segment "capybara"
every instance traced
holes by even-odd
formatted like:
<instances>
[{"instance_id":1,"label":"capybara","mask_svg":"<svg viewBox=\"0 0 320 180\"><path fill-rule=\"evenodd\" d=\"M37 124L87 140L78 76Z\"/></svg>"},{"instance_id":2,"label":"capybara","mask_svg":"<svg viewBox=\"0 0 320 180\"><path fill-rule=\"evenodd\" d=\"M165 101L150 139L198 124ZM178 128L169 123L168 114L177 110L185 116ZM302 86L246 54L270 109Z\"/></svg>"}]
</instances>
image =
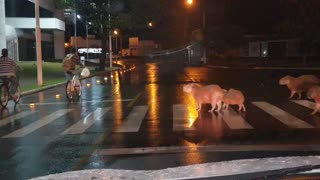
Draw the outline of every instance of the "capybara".
<instances>
[{"instance_id":1,"label":"capybara","mask_svg":"<svg viewBox=\"0 0 320 180\"><path fill-rule=\"evenodd\" d=\"M310 88L307 93L307 97L310 99L313 99L315 102L315 107L313 113L312 111L312 115L316 114L320 109L320 86L314 86Z\"/></svg>"},{"instance_id":2,"label":"capybara","mask_svg":"<svg viewBox=\"0 0 320 180\"><path fill-rule=\"evenodd\" d=\"M312 75L303 75L296 78L288 75L280 79L279 82L280 85L285 85L287 86L291 93L289 97L289 99L293 97L295 93L297 93L299 97L299 99L301 98L301 94L302 92L306 92L310 89L309 88L320 83L320 81L316 76Z\"/></svg>"},{"instance_id":3,"label":"capybara","mask_svg":"<svg viewBox=\"0 0 320 180\"><path fill-rule=\"evenodd\" d=\"M246 111L246 109L244 105L245 98L243 94L240 90L232 89L232 88L227 91L226 91L224 96L223 99L223 104L224 102L223 108L228 108L230 104L231 105L238 105L238 111L242 111L240 110Z\"/></svg>"},{"instance_id":4,"label":"capybara","mask_svg":"<svg viewBox=\"0 0 320 180\"><path fill-rule=\"evenodd\" d=\"M209 109L209 112L213 112L217 104L217 108L216 111L219 111L221 108L221 103L224 93L223 89L218 85L211 85L201 86L197 84L193 83L190 83L183 86L183 91L187 93L190 93L196 101L198 105L198 109L196 110L200 111L201 109L201 104L211 104L212 107L210 111Z\"/></svg>"}]
</instances>

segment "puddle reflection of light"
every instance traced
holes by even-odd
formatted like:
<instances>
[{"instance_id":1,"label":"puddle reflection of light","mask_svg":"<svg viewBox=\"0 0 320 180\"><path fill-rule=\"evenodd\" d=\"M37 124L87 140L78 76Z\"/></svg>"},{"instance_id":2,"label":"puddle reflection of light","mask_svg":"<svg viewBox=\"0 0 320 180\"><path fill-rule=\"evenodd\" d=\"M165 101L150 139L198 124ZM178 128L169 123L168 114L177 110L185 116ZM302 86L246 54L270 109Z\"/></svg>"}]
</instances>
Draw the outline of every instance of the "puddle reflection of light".
<instances>
[{"instance_id":1,"label":"puddle reflection of light","mask_svg":"<svg viewBox=\"0 0 320 180\"><path fill-rule=\"evenodd\" d=\"M182 142L184 143L183 144L188 147L188 149L190 153L184 153L184 158L182 158L185 164L185 165L194 164L198 164L203 163L203 162L206 158L204 153L202 153L199 149L199 145L195 144L197 143L190 142L186 140Z\"/></svg>"},{"instance_id":2,"label":"puddle reflection of light","mask_svg":"<svg viewBox=\"0 0 320 180\"><path fill-rule=\"evenodd\" d=\"M39 92L38 94L39 102L43 103L45 99L44 92Z\"/></svg>"},{"instance_id":3,"label":"puddle reflection of light","mask_svg":"<svg viewBox=\"0 0 320 180\"><path fill-rule=\"evenodd\" d=\"M197 104L193 97L189 95L186 95L185 99L184 97L184 101L183 103L187 105L188 115L187 114L189 122L188 123L188 127L191 128L196 120L198 116L198 111L196 110Z\"/></svg>"},{"instance_id":4,"label":"puddle reflection of light","mask_svg":"<svg viewBox=\"0 0 320 180\"><path fill-rule=\"evenodd\" d=\"M149 101L148 103L149 107L150 119L151 121L149 130L153 132L157 132L159 129L159 103L158 84L153 83L157 81L157 79L158 67L154 64L148 64L146 74L147 72L147 78L149 82L151 82L147 87L147 93ZM152 134L151 132L150 135Z\"/></svg>"},{"instance_id":5,"label":"puddle reflection of light","mask_svg":"<svg viewBox=\"0 0 320 180\"><path fill-rule=\"evenodd\" d=\"M117 127L121 125L122 124L123 114L122 107L122 103L121 98L122 100L122 94L120 88L121 82L120 84L119 73L116 71L114 71L112 76L112 82L114 82L115 83L111 83L112 93L112 95L115 101L113 103L113 113L115 121L115 126Z\"/></svg>"},{"instance_id":6,"label":"puddle reflection of light","mask_svg":"<svg viewBox=\"0 0 320 180\"><path fill-rule=\"evenodd\" d=\"M56 99L60 99L60 94L56 94L55 98L56 96Z\"/></svg>"},{"instance_id":7,"label":"puddle reflection of light","mask_svg":"<svg viewBox=\"0 0 320 180\"><path fill-rule=\"evenodd\" d=\"M35 105L36 104L32 103L30 104L29 105L29 106L31 110L35 110Z\"/></svg>"}]
</instances>

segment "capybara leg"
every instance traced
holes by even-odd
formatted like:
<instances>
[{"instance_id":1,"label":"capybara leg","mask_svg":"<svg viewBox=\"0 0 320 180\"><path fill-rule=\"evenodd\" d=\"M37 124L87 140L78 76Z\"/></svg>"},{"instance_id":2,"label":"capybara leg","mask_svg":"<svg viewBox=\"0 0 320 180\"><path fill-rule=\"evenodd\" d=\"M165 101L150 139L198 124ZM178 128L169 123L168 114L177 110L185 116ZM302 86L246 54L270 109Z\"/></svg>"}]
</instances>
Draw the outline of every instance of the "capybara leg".
<instances>
[{"instance_id":1,"label":"capybara leg","mask_svg":"<svg viewBox=\"0 0 320 180\"><path fill-rule=\"evenodd\" d=\"M313 112L312 111L312 115L316 114L319 110L320 108L320 104L316 104L316 105Z\"/></svg>"},{"instance_id":2,"label":"capybara leg","mask_svg":"<svg viewBox=\"0 0 320 180\"><path fill-rule=\"evenodd\" d=\"M215 108L216 104L212 103L211 104L212 108L207 112L213 112Z\"/></svg>"},{"instance_id":3,"label":"capybara leg","mask_svg":"<svg viewBox=\"0 0 320 180\"><path fill-rule=\"evenodd\" d=\"M241 105L238 105L238 111L241 111L242 107Z\"/></svg>"},{"instance_id":4,"label":"capybara leg","mask_svg":"<svg viewBox=\"0 0 320 180\"><path fill-rule=\"evenodd\" d=\"M315 108L313 112L311 113L312 115L316 114L318 110Z\"/></svg>"},{"instance_id":5,"label":"capybara leg","mask_svg":"<svg viewBox=\"0 0 320 180\"><path fill-rule=\"evenodd\" d=\"M226 109L226 103L224 103L222 107L224 109Z\"/></svg>"},{"instance_id":6,"label":"capybara leg","mask_svg":"<svg viewBox=\"0 0 320 180\"><path fill-rule=\"evenodd\" d=\"M291 91L291 94L288 99L291 99L294 95L296 92L295 91Z\"/></svg>"},{"instance_id":7,"label":"capybara leg","mask_svg":"<svg viewBox=\"0 0 320 180\"><path fill-rule=\"evenodd\" d=\"M221 103L223 102L219 101L217 104L218 108L217 107L216 112L220 111L222 106Z\"/></svg>"},{"instance_id":8,"label":"capybara leg","mask_svg":"<svg viewBox=\"0 0 320 180\"><path fill-rule=\"evenodd\" d=\"M242 106L243 111L246 111L246 109L243 103Z\"/></svg>"},{"instance_id":9,"label":"capybara leg","mask_svg":"<svg viewBox=\"0 0 320 180\"><path fill-rule=\"evenodd\" d=\"M201 104L198 104L197 112L198 111L202 110L201 109Z\"/></svg>"},{"instance_id":10,"label":"capybara leg","mask_svg":"<svg viewBox=\"0 0 320 180\"><path fill-rule=\"evenodd\" d=\"M298 99L301 99L301 93L302 92L298 93Z\"/></svg>"}]
</instances>

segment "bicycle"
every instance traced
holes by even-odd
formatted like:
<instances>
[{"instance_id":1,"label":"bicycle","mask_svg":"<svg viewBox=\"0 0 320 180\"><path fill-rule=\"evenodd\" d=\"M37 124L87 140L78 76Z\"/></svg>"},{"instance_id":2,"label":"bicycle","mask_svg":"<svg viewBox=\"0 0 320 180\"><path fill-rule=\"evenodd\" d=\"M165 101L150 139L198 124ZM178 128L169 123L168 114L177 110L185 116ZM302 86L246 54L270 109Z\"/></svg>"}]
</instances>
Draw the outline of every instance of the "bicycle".
<instances>
[{"instance_id":1,"label":"bicycle","mask_svg":"<svg viewBox=\"0 0 320 180\"><path fill-rule=\"evenodd\" d=\"M70 101L68 102L74 101L78 101L81 94L82 88L81 83L79 79L79 75L72 73L72 78L67 81L65 90L67 98ZM70 74L71 74L71 72L67 72Z\"/></svg>"},{"instance_id":2,"label":"bicycle","mask_svg":"<svg viewBox=\"0 0 320 180\"><path fill-rule=\"evenodd\" d=\"M1 77L2 81L2 83L0 87L0 104L2 107L6 107L8 103L9 100L13 100L15 104L15 105L19 103L21 95L21 91L19 82L17 81L11 81L9 76L3 76L5 77Z\"/></svg>"}]
</instances>

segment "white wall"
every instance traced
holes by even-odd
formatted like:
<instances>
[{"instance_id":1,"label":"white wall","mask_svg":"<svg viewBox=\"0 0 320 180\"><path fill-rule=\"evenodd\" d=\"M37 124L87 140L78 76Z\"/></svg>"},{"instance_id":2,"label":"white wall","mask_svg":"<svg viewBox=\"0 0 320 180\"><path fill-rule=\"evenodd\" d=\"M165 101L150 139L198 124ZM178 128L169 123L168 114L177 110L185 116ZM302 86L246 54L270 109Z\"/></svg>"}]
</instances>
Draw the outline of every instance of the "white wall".
<instances>
[{"instance_id":1,"label":"white wall","mask_svg":"<svg viewBox=\"0 0 320 180\"><path fill-rule=\"evenodd\" d=\"M35 29L36 23L35 18L6 18L6 24L12 26L16 28L29 29ZM65 23L62 21L56 18L40 18L40 25L41 29L53 29L65 31Z\"/></svg>"},{"instance_id":2,"label":"white wall","mask_svg":"<svg viewBox=\"0 0 320 180\"><path fill-rule=\"evenodd\" d=\"M6 48L6 32L5 30L6 28L2 28L4 27L5 27L5 0L0 0L0 27L1 27L0 30L0 49L5 48Z\"/></svg>"}]
</instances>

